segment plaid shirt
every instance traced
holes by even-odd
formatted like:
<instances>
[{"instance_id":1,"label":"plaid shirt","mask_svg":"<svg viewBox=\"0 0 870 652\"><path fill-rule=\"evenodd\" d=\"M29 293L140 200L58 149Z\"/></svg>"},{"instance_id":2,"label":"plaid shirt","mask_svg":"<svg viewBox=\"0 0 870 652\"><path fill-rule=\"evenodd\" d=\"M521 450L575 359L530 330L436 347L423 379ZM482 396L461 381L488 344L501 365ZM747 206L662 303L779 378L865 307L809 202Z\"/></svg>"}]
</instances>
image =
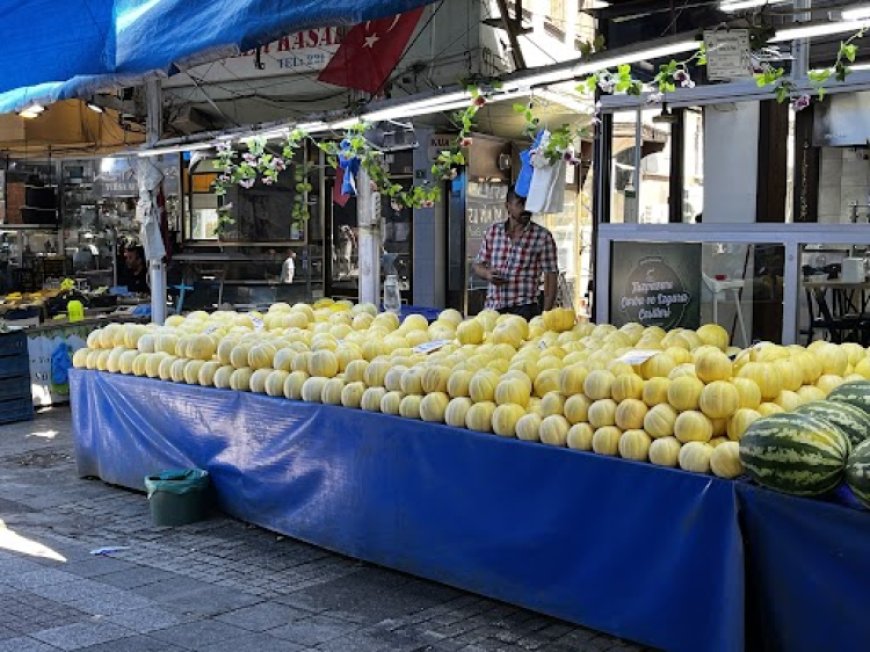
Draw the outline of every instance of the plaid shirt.
<instances>
[{"instance_id":1,"label":"plaid shirt","mask_svg":"<svg viewBox=\"0 0 870 652\"><path fill-rule=\"evenodd\" d=\"M475 262L487 265L508 281L502 285L489 283L485 307L495 310L538 302L541 278L543 273L558 273L558 267L556 246L552 234L545 228L533 222L529 222L524 228L517 240L513 241L508 237L506 229L507 221L501 221L493 224L488 228Z\"/></svg>"}]
</instances>

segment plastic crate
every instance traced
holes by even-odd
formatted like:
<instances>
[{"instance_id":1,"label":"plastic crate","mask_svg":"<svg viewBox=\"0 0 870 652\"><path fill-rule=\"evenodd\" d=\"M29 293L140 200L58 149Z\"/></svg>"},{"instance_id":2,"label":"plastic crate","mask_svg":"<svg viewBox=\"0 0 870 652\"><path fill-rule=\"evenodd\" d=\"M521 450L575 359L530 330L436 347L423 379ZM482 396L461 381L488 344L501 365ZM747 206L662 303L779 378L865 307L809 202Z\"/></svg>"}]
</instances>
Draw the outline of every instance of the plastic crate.
<instances>
[{"instance_id":1,"label":"plastic crate","mask_svg":"<svg viewBox=\"0 0 870 652\"><path fill-rule=\"evenodd\" d=\"M24 354L8 356L0 356L0 378L6 378L15 376L30 375L30 370L29 364L30 362L29 357L26 352Z\"/></svg>"},{"instance_id":2,"label":"plastic crate","mask_svg":"<svg viewBox=\"0 0 870 652\"><path fill-rule=\"evenodd\" d=\"M0 334L0 356L8 356L27 353L27 339L26 334L22 331L17 332L5 333Z\"/></svg>"},{"instance_id":3,"label":"plastic crate","mask_svg":"<svg viewBox=\"0 0 870 652\"><path fill-rule=\"evenodd\" d=\"M33 420L34 412L32 398L28 396L27 398L9 400L0 402L0 423L9 423L29 420Z\"/></svg>"},{"instance_id":4,"label":"plastic crate","mask_svg":"<svg viewBox=\"0 0 870 652\"><path fill-rule=\"evenodd\" d=\"M24 375L5 378L0 378L0 401L15 399L27 398L31 396L31 379L29 375Z\"/></svg>"}]
</instances>

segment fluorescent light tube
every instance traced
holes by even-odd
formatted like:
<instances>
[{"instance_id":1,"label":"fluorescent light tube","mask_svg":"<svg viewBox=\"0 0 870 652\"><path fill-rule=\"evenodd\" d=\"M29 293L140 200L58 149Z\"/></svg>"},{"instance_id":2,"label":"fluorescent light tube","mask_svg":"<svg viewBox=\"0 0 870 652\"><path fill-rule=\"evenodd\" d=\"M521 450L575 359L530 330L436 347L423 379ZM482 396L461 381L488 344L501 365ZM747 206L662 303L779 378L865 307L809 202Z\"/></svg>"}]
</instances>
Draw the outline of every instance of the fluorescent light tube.
<instances>
[{"instance_id":1,"label":"fluorescent light tube","mask_svg":"<svg viewBox=\"0 0 870 652\"><path fill-rule=\"evenodd\" d=\"M137 152L137 157L151 157L166 154L177 153L187 151L207 150L215 146L211 143L190 143L171 146L144 150Z\"/></svg>"},{"instance_id":2,"label":"fluorescent light tube","mask_svg":"<svg viewBox=\"0 0 870 652\"><path fill-rule=\"evenodd\" d=\"M842 21L863 20L870 19L870 6L858 7L860 8L849 9L842 11L841 15Z\"/></svg>"},{"instance_id":3,"label":"fluorescent light tube","mask_svg":"<svg viewBox=\"0 0 870 652\"><path fill-rule=\"evenodd\" d=\"M734 12L770 5L784 4L786 2L790 2L791 0L723 0L719 6L719 10L726 12Z\"/></svg>"},{"instance_id":4,"label":"fluorescent light tube","mask_svg":"<svg viewBox=\"0 0 870 652\"><path fill-rule=\"evenodd\" d=\"M794 40L811 38L821 36L852 32L857 32L862 29L870 27L870 19L866 20L857 20L826 23L789 28L778 30L770 42L774 43Z\"/></svg>"}]
</instances>

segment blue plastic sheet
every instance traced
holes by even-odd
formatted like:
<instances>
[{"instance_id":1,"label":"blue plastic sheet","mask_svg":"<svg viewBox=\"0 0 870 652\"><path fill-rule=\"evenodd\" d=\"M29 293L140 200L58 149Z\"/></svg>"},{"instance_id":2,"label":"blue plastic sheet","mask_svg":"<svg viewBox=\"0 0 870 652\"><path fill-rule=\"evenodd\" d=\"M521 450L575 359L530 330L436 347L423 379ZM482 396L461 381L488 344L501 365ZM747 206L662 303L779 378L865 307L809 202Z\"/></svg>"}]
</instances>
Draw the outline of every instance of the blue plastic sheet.
<instances>
[{"instance_id":1,"label":"blue plastic sheet","mask_svg":"<svg viewBox=\"0 0 870 652\"><path fill-rule=\"evenodd\" d=\"M802 652L870 650L870 514L831 503L785 496L741 482L737 487L742 512L747 563L747 590L751 593L749 627L759 649Z\"/></svg>"},{"instance_id":2,"label":"blue plastic sheet","mask_svg":"<svg viewBox=\"0 0 870 652\"><path fill-rule=\"evenodd\" d=\"M71 377L76 457L80 474L141 490L144 475L172 466L208 469L222 509L237 517L332 550L527 607L668 651L741 650L743 645L743 571L734 484L717 479L379 414L91 371L73 370Z\"/></svg>"},{"instance_id":3,"label":"blue plastic sheet","mask_svg":"<svg viewBox=\"0 0 870 652\"><path fill-rule=\"evenodd\" d=\"M143 77L156 72L172 74L175 64L218 58L267 42L287 33L328 25L350 24L403 12L427 4L433 0L295 0L291 1L263 0L18 0L5 2L0 23L0 40L3 44L3 57L0 61L0 113L15 111L35 101L46 103L92 93L99 89L118 85L129 86L140 82Z\"/></svg>"}]
</instances>

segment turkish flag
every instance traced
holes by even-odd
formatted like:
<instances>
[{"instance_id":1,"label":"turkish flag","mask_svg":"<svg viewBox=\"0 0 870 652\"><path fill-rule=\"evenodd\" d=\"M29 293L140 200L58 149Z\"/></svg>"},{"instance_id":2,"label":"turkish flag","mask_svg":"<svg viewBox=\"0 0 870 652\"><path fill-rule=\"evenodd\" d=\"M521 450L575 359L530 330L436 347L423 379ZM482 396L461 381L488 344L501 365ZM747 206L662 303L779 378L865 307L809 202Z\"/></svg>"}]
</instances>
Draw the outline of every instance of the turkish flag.
<instances>
[{"instance_id":1,"label":"turkish flag","mask_svg":"<svg viewBox=\"0 0 870 652\"><path fill-rule=\"evenodd\" d=\"M411 11L389 17L357 24L345 35L338 50L328 64L318 76L318 80L339 86L356 89L374 94L380 91L400 59L416 26L423 11L423 6Z\"/></svg>"}]
</instances>

